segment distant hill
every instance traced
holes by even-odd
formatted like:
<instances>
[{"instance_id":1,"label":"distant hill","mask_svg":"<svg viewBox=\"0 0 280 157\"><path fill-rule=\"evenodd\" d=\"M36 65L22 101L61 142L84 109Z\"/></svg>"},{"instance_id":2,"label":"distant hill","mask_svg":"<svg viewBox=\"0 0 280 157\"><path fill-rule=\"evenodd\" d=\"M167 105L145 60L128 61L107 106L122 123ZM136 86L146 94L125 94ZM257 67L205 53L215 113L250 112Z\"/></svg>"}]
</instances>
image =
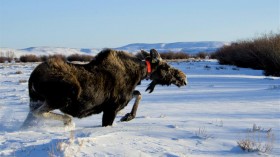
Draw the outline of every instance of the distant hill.
<instances>
[{"instance_id":1,"label":"distant hill","mask_svg":"<svg viewBox=\"0 0 280 157\"><path fill-rule=\"evenodd\" d=\"M165 43L155 43L155 44L139 43L131 44L121 47L115 49L122 50L124 50L129 52L133 52L141 50L139 49L149 50L153 48L154 48L160 52L166 52L170 51L177 52L183 52L191 54L195 54L201 52L213 52L227 43L223 42L213 41L203 41L199 42L185 42Z\"/></svg>"},{"instance_id":2,"label":"distant hill","mask_svg":"<svg viewBox=\"0 0 280 157\"><path fill-rule=\"evenodd\" d=\"M159 51L160 52L167 52L171 51L176 52L184 52L190 54L195 54L199 52L214 52L216 49L221 47L226 44L225 42L209 41L204 41L200 42L186 42L164 43L157 43L153 44L143 43L139 43L129 44L121 47L115 48L113 49L122 50L133 53L137 52L142 49L149 51L149 50L153 48ZM91 48L75 48L53 47L48 47L44 46L46 47L30 47L22 49L20 49L0 48L0 52L4 52L10 51L14 52L15 56L18 57L28 54L43 55L47 55L62 54L68 56L72 54L80 54L95 55L103 49Z\"/></svg>"}]
</instances>

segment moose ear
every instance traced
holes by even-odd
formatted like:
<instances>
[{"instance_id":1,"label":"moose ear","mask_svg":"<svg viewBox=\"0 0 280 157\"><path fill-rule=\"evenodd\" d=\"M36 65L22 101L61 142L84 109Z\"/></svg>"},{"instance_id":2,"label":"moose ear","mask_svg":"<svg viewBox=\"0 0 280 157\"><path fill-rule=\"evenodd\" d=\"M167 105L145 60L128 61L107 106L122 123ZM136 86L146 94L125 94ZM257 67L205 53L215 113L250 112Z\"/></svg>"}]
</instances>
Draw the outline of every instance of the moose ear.
<instances>
[{"instance_id":1,"label":"moose ear","mask_svg":"<svg viewBox=\"0 0 280 157\"><path fill-rule=\"evenodd\" d=\"M146 51L142 49L141 50L141 54L145 56L145 57L149 56L149 53Z\"/></svg>"},{"instance_id":2,"label":"moose ear","mask_svg":"<svg viewBox=\"0 0 280 157\"><path fill-rule=\"evenodd\" d=\"M158 63L162 60L159 53L154 49L152 49L150 50L151 62L154 63Z\"/></svg>"}]
</instances>

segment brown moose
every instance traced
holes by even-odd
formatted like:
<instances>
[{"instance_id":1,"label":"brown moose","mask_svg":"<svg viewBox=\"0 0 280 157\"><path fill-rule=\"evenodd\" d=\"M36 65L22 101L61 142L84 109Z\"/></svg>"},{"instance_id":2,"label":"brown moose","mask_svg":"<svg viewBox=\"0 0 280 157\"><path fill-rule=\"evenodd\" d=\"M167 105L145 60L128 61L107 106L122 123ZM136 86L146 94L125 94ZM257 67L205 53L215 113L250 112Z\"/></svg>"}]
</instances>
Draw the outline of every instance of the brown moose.
<instances>
[{"instance_id":1,"label":"brown moose","mask_svg":"<svg viewBox=\"0 0 280 157\"><path fill-rule=\"evenodd\" d=\"M157 84L164 85L169 85L173 84L179 87L186 85L186 75L181 71L172 67L162 60L158 52L154 49L150 50L150 54L143 51L141 55L134 55L121 51L117 51L110 49L105 49L98 54L90 63L84 65L69 63L57 58L53 58L46 61L37 66L31 74L28 85L30 101L30 111L23 125L23 128L31 127L38 117L62 121L66 126L73 124L72 117L76 117L81 118L96 114L103 112L102 126L108 126L112 125L117 113L126 106L134 96L136 99L131 112L124 116L120 121L128 121L135 118L141 95L139 91L135 90L136 86L144 79L148 79L152 80L147 89L151 93ZM58 108L63 114L51 112ZM143 55L146 60L142 60Z\"/></svg>"}]
</instances>

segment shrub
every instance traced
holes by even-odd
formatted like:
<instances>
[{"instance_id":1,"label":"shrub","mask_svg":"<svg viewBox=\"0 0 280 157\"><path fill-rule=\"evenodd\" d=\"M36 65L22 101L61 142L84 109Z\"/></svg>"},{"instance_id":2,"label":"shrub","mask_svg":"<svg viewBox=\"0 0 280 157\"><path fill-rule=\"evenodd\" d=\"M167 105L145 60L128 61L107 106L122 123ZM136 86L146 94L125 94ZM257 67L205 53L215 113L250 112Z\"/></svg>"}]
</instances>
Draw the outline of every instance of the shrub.
<instances>
[{"instance_id":1,"label":"shrub","mask_svg":"<svg viewBox=\"0 0 280 157\"><path fill-rule=\"evenodd\" d=\"M46 59L53 58L60 58L65 61L67 61L68 57L65 57L67 56L61 54L49 55L50 56L45 55L39 56L39 57L35 55L31 54L30 55L26 55L20 56L19 61L22 62L43 62L48 60ZM86 56L81 56L80 59L82 61L89 61L89 57L91 61L92 57ZM1 62L1 57L0 60Z\"/></svg>"},{"instance_id":2,"label":"shrub","mask_svg":"<svg viewBox=\"0 0 280 157\"><path fill-rule=\"evenodd\" d=\"M40 58L35 55L31 54L30 55L26 55L20 56L19 60L21 61L19 62L39 62L42 60Z\"/></svg>"},{"instance_id":3,"label":"shrub","mask_svg":"<svg viewBox=\"0 0 280 157\"><path fill-rule=\"evenodd\" d=\"M200 53L196 54L195 58L206 59L208 57L206 56L210 56L205 52L198 52Z\"/></svg>"},{"instance_id":4,"label":"shrub","mask_svg":"<svg viewBox=\"0 0 280 157\"><path fill-rule=\"evenodd\" d=\"M6 51L8 52L3 53L5 52L0 52L0 63L10 62L14 60L15 59L15 55L13 51Z\"/></svg>"},{"instance_id":5,"label":"shrub","mask_svg":"<svg viewBox=\"0 0 280 157\"><path fill-rule=\"evenodd\" d=\"M264 70L264 74L267 75L280 76L280 34L274 34L266 34L260 37L250 40L239 41L232 44L228 46L224 46L216 51L212 56L218 59L220 64L224 64L235 65L241 67L257 69Z\"/></svg>"},{"instance_id":6,"label":"shrub","mask_svg":"<svg viewBox=\"0 0 280 157\"><path fill-rule=\"evenodd\" d=\"M168 60L177 59L187 59L191 57L186 53L182 52L173 52L169 51L171 52L161 53L160 54L161 58L164 59L170 59Z\"/></svg>"},{"instance_id":7,"label":"shrub","mask_svg":"<svg viewBox=\"0 0 280 157\"><path fill-rule=\"evenodd\" d=\"M5 57L0 57L0 63L3 63L7 61L7 58Z\"/></svg>"}]
</instances>

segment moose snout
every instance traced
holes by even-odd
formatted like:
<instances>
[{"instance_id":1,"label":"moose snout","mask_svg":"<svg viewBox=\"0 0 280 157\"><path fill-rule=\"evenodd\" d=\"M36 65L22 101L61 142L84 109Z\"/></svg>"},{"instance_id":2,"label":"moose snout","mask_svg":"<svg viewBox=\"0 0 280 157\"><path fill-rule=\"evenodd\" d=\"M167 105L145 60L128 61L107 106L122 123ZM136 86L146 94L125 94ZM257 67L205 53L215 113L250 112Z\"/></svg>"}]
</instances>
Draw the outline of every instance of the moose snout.
<instances>
[{"instance_id":1,"label":"moose snout","mask_svg":"<svg viewBox=\"0 0 280 157\"><path fill-rule=\"evenodd\" d=\"M175 80L175 85L179 86L177 87L186 86L187 84L187 80L183 79L181 79L176 81Z\"/></svg>"},{"instance_id":2,"label":"moose snout","mask_svg":"<svg viewBox=\"0 0 280 157\"><path fill-rule=\"evenodd\" d=\"M182 86L186 86L188 82L186 81L188 80L183 80L185 81L181 81L183 82Z\"/></svg>"},{"instance_id":3,"label":"moose snout","mask_svg":"<svg viewBox=\"0 0 280 157\"><path fill-rule=\"evenodd\" d=\"M186 79L182 79L178 82L180 82L180 86L186 86L188 83L187 79L185 78Z\"/></svg>"},{"instance_id":4,"label":"moose snout","mask_svg":"<svg viewBox=\"0 0 280 157\"><path fill-rule=\"evenodd\" d=\"M184 81L184 85L187 85L188 83L187 78L185 78Z\"/></svg>"}]
</instances>

